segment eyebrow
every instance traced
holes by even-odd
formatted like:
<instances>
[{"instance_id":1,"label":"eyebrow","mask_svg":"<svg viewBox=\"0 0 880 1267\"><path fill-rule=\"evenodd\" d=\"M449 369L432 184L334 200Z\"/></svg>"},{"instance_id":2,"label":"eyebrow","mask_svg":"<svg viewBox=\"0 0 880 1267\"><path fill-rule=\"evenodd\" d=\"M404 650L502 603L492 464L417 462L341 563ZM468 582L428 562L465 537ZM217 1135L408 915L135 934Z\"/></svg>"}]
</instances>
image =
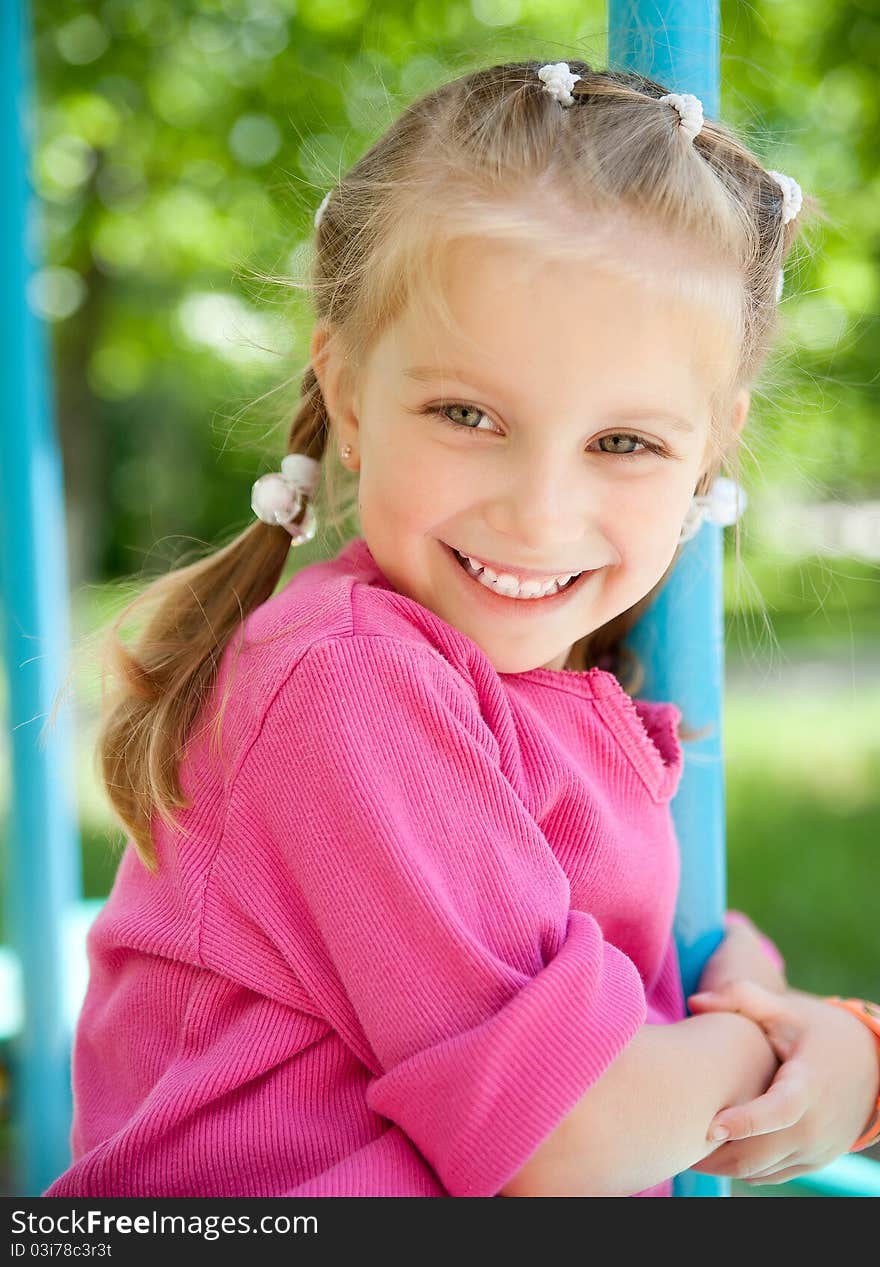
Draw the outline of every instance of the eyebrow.
<instances>
[{"instance_id":1,"label":"eyebrow","mask_svg":"<svg viewBox=\"0 0 880 1267\"><path fill-rule=\"evenodd\" d=\"M606 415L606 421L623 423L627 422L661 420L668 422L673 428L681 432L691 433L696 429L693 421L673 412L664 409L639 406L614 410ZM455 370L444 370L438 367L426 366L416 366L403 370L404 376L423 383L427 383L442 378L447 378L462 382L472 381L468 375L463 375Z\"/></svg>"}]
</instances>

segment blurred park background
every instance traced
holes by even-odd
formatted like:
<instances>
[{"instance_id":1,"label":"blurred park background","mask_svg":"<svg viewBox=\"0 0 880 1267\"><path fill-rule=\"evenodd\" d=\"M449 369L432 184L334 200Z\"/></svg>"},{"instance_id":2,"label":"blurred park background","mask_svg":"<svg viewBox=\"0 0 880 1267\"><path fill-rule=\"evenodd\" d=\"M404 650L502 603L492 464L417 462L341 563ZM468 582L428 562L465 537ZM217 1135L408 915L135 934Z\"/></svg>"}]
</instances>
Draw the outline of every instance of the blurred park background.
<instances>
[{"instance_id":1,"label":"blurred park background","mask_svg":"<svg viewBox=\"0 0 880 1267\"><path fill-rule=\"evenodd\" d=\"M311 311L283 279L304 276L315 211L327 190L413 96L474 65L530 57L607 64L606 10L593 0L151 0L38 0L32 7L37 100L31 178L39 200L43 266L33 278L28 300L51 329L56 419L65 463L72 633L79 642L152 577L235 535L250 520L250 487L256 476L277 466L308 345ZM744 479L749 498L738 561L728 531L725 567L727 689L725 718L730 905L744 909L781 945L793 983L804 989L880 998L880 931L876 895L880 822L880 320L880 176L878 172L880 19L874 0L732 0L721 4L721 115L766 162L818 196L832 219L797 248L786 271L773 391L754 392ZM79 671L74 707L84 895L99 899L109 891L123 838L93 771L91 742L99 689L94 667ZM0 845L5 850L9 799L7 684L0 676ZM292 555L287 573L339 548L322 533Z\"/></svg>"}]
</instances>

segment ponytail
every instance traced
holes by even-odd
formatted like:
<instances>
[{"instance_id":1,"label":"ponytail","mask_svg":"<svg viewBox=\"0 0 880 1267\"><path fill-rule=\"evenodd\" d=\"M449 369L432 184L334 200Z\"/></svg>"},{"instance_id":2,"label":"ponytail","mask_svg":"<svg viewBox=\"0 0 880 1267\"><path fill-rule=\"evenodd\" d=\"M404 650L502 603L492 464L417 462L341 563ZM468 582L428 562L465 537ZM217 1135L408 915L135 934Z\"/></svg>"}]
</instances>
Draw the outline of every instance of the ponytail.
<instances>
[{"instance_id":1,"label":"ponytail","mask_svg":"<svg viewBox=\"0 0 880 1267\"><path fill-rule=\"evenodd\" d=\"M102 641L101 664L102 701L95 753L100 775L114 810L131 837L143 864L155 874L158 864L150 827L154 810L170 826L176 826L173 810L190 807L180 785L179 766L193 723L211 693L224 648L247 615L273 595L289 555L292 537L284 528L256 520L228 544L191 565L176 569L153 582L113 620ZM323 460L328 422L319 384L310 365L303 376L300 405L290 430L287 450ZM131 650L119 636L120 626L145 607L152 614ZM108 693L103 680L108 672L116 680ZM216 741L223 712L222 707L217 718ZM304 519L306 499L297 521Z\"/></svg>"}]
</instances>

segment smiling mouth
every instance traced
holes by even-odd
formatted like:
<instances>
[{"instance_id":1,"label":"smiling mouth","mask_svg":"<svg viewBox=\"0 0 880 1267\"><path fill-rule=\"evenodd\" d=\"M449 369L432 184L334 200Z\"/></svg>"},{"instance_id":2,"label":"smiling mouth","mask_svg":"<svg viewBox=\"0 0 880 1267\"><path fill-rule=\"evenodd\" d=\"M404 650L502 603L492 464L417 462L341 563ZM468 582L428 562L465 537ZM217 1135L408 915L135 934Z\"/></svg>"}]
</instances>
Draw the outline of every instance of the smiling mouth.
<instances>
[{"instance_id":1,"label":"smiling mouth","mask_svg":"<svg viewBox=\"0 0 880 1267\"><path fill-rule=\"evenodd\" d=\"M519 602L529 602L548 601L561 596L576 586L589 576L593 575L593 571L587 570L573 575L569 581L559 589L551 589L547 593L531 596L507 593L503 590L479 580L480 572L475 572L468 559L460 554L454 547L442 543L451 554L462 570L473 580L489 593L505 599L512 599Z\"/></svg>"}]
</instances>

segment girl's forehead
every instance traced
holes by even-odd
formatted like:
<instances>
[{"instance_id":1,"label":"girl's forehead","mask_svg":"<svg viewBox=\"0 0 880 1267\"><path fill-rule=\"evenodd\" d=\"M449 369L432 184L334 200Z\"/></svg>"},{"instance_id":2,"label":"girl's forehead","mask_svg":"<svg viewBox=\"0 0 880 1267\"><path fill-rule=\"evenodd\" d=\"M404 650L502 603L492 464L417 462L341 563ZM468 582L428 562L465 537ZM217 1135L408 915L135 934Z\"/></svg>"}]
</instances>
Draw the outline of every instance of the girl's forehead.
<instances>
[{"instance_id":1,"label":"girl's forehead","mask_svg":"<svg viewBox=\"0 0 880 1267\"><path fill-rule=\"evenodd\" d=\"M451 371L464 365L517 374L536 371L576 373L579 363L592 372L601 371L604 359L614 356L616 371L623 356L635 377L668 369L668 377L690 377L691 369L708 369L714 386L719 374L729 373L737 352L736 331L727 309L735 305L723 289L731 283L718 273L692 276L684 286L674 269L660 266L647 282L638 267L620 270L609 257L562 261L518 251L509 244L468 242L451 254L437 273L439 288L414 283L406 308L386 333L383 360L389 369L433 366Z\"/></svg>"},{"instance_id":2,"label":"girl's forehead","mask_svg":"<svg viewBox=\"0 0 880 1267\"><path fill-rule=\"evenodd\" d=\"M650 304L652 309L682 305L704 310L699 314L729 324L731 342L738 344L742 316L743 282L734 269L702 249L667 235L646 232L612 233L599 224L575 241L550 234L542 241L497 240L490 237L464 237L437 244L423 252L425 267L408 270L406 310L412 323L428 329L467 327L467 315L481 299L507 307L520 301L536 322L547 320L541 301L558 305L557 323L573 317L586 305L607 304L615 294L634 305Z\"/></svg>"}]
</instances>

